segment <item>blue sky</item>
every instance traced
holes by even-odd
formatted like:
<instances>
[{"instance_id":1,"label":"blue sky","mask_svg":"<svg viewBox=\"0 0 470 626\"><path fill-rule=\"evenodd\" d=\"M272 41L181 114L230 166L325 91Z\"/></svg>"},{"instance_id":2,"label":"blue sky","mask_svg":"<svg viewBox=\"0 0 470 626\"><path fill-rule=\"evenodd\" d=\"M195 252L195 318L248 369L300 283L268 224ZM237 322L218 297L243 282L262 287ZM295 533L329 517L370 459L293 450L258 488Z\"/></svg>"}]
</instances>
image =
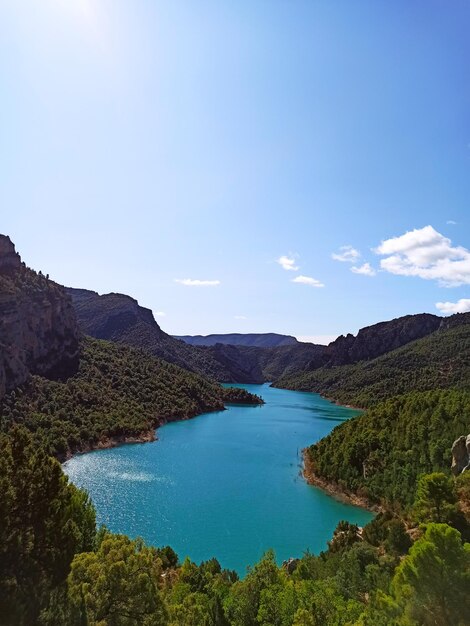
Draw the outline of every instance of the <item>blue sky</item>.
<instances>
[{"instance_id":1,"label":"blue sky","mask_svg":"<svg viewBox=\"0 0 470 626\"><path fill-rule=\"evenodd\" d=\"M127 293L160 314L157 319L165 331L176 334L277 331L304 337L329 337L407 313L470 310L470 159L469 2L462 0L380 1L184 0L3 0L0 9L0 231L10 235L26 262L66 285Z\"/></svg>"}]
</instances>

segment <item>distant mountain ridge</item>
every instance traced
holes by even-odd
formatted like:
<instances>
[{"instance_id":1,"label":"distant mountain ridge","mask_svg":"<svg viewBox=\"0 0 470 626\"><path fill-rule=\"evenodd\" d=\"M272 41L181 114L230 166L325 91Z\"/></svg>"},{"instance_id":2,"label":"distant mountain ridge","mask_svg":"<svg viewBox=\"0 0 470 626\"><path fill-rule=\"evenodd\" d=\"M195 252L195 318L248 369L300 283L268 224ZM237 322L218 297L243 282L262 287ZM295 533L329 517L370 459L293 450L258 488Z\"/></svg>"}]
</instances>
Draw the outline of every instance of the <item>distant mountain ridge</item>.
<instances>
[{"instance_id":1,"label":"distant mountain ridge","mask_svg":"<svg viewBox=\"0 0 470 626\"><path fill-rule=\"evenodd\" d=\"M210 334L205 336L201 335L194 335L174 336L175 338L183 341L191 345L200 346L213 346L217 344L225 344L229 345L253 347L270 348L288 345L294 345L299 343L295 337L276 333L229 333L227 334Z\"/></svg>"},{"instance_id":2,"label":"distant mountain ridge","mask_svg":"<svg viewBox=\"0 0 470 626\"><path fill-rule=\"evenodd\" d=\"M165 333L156 322L150 310L140 306L136 300L126 295L113 293L100 295L92 291L80 289L66 289L72 299L82 332L93 337L124 343L144 350L155 356L212 379L224 382L252 383L273 382L278 386L321 392L336 398L335 388L344 402L347 398L341 391L349 375L348 371L339 369L355 366L363 367L377 359L429 336L441 329L460 323L456 316L445 318L430 314L408 315L362 328L356 335L341 336L327 346L298 342L294 337L272 333L212 335L205 337L190 337L195 341L207 341L212 345L193 345ZM324 386L324 381L339 372L346 380ZM273 347L262 345L272 343L278 344ZM226 341L234 341L239 343L222 343ZM380 370L382 375L386 375L386 370Z\"/></svg>"},{"instance_id":3,"label":"distant mountain ridge","mask_svg":"<svg viewBox=\"0 0 470 626\"><path fill-rule=\"evenodd\" d=\"M296 390L317 392L341 402L363 407L370 406L394 396L412 391L430 391L436 389L453 389L470 390L470 312L445 318L436 317L439 322L435 330L395 348L380 353L377 357L351 362L345 360L331 361L322 367L309 369L279 378L276 382L276 386ZM425 318L421 332L436 327L435 320ZM411 320L407 317L394 320L395 325L402 320L401 328L408 327ZM347 357L349 353L345 352L339 356Z\"/></svg>"},{"instance_id":4,"label":"distant mountain ridge","mask_svg":"<svg viewBox=\"0 0 470 626\"><path fill-rule=\"evenodd\" d=\"M287 342L274 348L216 343L211 346L202 346L192 345L169 335L161 329L150 310L140 306L135 299L127 295L114 293L100 295L96 292L84 289L66 288L67 293L71 296L82 332L95 338L114 341L142 349L171 363L221 382L258 383L274 380L280 376L303 370L305 366L314 362L322 364L325 347L307 343L300 343L293 337L270 333L255 335L259 338L274 338L274 342Z\"/></svg>"},{"instance_id":5,"label":"distant mountain ridge","mask_svg":"<svg viewBox=\"0 0 470 626\"><path fill-rule=\"evenodd\" d=\"M166 421L188 418L208 411L223 410L225 403L261 404L263 400L242 389L224 388L214 381L157 358L143 348L146 340L159 338L169 351L174 343L204 360L205 354L171 337L169 349L165 343L167 337L155 322L151 311L140 307L134 299L118 294L110 294L103 298L86 290L69 290L25 266L9 237L0 234L0 436L19 424L30 430L37 444L47 452L63 460L70 454L98 447L107 447L128 441L147 441L154 438L154 429ZM137 349L116 341L125 330L139 344ZM106 341L82 336L83 327L114 340ZM80 311L81 327L78 322L76 310Z\"/></svg>"},{"instance_id":6,"label":"distant mountain ridge","mask_svg":"<svg viewBox=\"0 0 470 626\"><path fill-rule=\"evenodd\" d=\"M221 382L262 382L262 375L250 359L246 364L243 358L228 347L217 353L226 352L220 360L214 357L210 350L202 347L192 346L169 335L162 330L156 321L151 310L141 306L134 298L124 294L112 293L101 295L93 291L84 289L66 288L67 293L71 296L82 332L97 339L103 339L125 344L144 350L152 355L196 373Z\"/></svg>"},{"instance_id":7,"label":"distant mountain ridge","mask_svg":"<svg viewBox=\"0 0 470 626\"><path fill-rule=\"evenodd\" d=\"M331 366L355 363L365 360L370 360L430 334L439 328L444 318L431 314L416 314L404 316L362 328L355 337L351 334L340 336L328 346L329 359L327 364Z\"/></svg>"}]
</instances>

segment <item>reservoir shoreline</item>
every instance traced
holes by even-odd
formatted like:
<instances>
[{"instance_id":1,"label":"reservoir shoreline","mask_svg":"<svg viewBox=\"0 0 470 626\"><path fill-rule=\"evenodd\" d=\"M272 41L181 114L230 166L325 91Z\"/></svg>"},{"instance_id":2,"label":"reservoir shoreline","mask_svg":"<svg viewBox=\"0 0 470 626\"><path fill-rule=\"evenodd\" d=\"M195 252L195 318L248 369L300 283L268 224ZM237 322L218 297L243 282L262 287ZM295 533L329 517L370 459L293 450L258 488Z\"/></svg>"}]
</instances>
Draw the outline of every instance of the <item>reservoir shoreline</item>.
<instances>
[{"instance_id":1,"label":"reservoir shoreline","mask_svg":"<svg viewBox=\"0 0 470 626\"><path fill-rule=\"evenodd\" d=\"M308 453L308 447L302 450L303 463L302 474L307 483L320 489L338 501L360 507L374 513L384 512L384 508L379 504L371 502L368 498L359 495L342 487L337 483L328 480L318 475L315 471L313 464L310 459Z\"/></svg>"},{"instance_id":2,"label":"reservoir shoreline","mask_svg":"<svg viewBox=\"0 0 470 626\"><path fill-rule=\"evenodd\" d=\"M139 433L131 435L105 435L97 441L81 447L73 451L69 450L64 454L57 457L61 465L75 457L95 451L115 448L131 444L140 444L153 442L159 439L156 432L159 428L170 423L191 420L202 415L228 410L224 407L221 407L213 410L182 417L162 418L158 418L153 425ZM252 405L243 405L247 407Z\"/></svg>"},{"instance_id":3,"label":"reservoir shoreline","mask_svg":"<svg viewBox=\"0 0 470 626\"><path fill-rule=\"evenodd\" d=\"M301 450L327 435L335 425L354 416L354 412L330 402L316 394L277 389L264 385L242 385L245 390L263 397L266 405L249 407L228 403L225 411L207 412L196 419L158 420L162 430L150 430L132 438L104 439L92 454L75 454L64 466L64 470L74 484L87 490L96 508L98 525L103 523L113 532L143 537L150 545L171 545L182 558L189 556L195 563L217 556L222 566L244 575L248 564L257 562L268 548L273 548L280 563L307 550L316 554L325 549L338 522L343 519L363 527L374 515L362 502L341 501L326 489L312 489L302 472ZM157 438L156 445L132 446L121 444L153 442Z\"/></svg>"}]
</instances>

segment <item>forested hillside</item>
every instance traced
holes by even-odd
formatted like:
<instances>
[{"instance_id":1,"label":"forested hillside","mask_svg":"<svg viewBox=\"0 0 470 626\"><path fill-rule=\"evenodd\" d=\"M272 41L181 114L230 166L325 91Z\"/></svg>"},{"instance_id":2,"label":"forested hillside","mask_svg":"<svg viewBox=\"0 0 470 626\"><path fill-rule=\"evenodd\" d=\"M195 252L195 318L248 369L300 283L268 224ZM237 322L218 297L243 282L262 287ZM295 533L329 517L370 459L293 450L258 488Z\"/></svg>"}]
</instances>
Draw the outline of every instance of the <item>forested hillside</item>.
<instances>
[{"instance_id":1,"label":"forested hillside","mask_svg":"<svg viewBox=\"0 0 470 626\"><path fill-rule=\"evenodd\" d=\"M84 333L99 339L106 339L140 348L162 359L221 382L258 383L276 381L276 386L295 389L316 390L316 383L324 378L329 381L330 375L342 377L341 370L331 369L335 366L370 361L413 343L418 339L429 336L443 325L450 323L437 316L428 314L410 315L362 328L355 337L351 334L339 337L328 346L297 342L294 338L275 334L239 335L211 335L207 337L183 337L184 341L171 337L160 328L150 310L140 306L137 301L126 295L113 293L102 295L83 289L66 289L72 299L81 328ZM318 370L325 367L325 375Z\"/></svg>"},{"instance_id":2,"label":"forested hillside","mask_svg":"<svg viewBox=\"0 0 470 626\"><path fill-rule=\"evenodd\" d=\"M468 325L466 316L450 318L437 332L411 343L407 339L418 330L415 319L403 319L387 327L387 341L379 341L369 354L406 339L408 345L383 356L355 365L331 367L331 348L304 344L266 349L220 345L200 351L219 350L220 363L267 375L299 368L319 368L316 374L375 371L368 384L353 375L345 392L366 404L413 386L450 386L452 390L437 390L394 397L342 425L306 452L308 470L337 486L381 503L386 510L363 529L341 521L326 551L317 556L305 553L279 567L270 551L239 580L236 573L223 569L215 558L200 564L180 560L169 546L153 546L96 527L94 508L86 494L69 483L57 461L79 450L153 438L155 427L167 420L188 418L202 412L222 409L225 403L259 403L263 400L241 389L223 389L220 385L129 345L84 337L80 339L72 309L62 288L18 263L8 244L1 282L3 301L17 306L0 311L9 320L3 327L8 357L16 355L14 337L29 337L31 350L22 373L0 402L0 624L7 626L338 626L466 626L470 621L468 585L470 575L469 524L465 516L470 500L470 471L454 480L449 474L451 441L469 431L470 391L459 390L468 384ZM141 322L152 325L153 316L135 310L135 300L122 306L121 295L115 312L98 318L112 335L123 321L140 336ZM35 370L43 358L62 367ZM71 354L76 368L67 366L61 355ZM43 351L51 337L53 351ZM349 356L355 342L347 338ZM346 381L339 376L337 389Z\"/></svg>"},{"instance_id":3,"label":"forested hillside","mask_svg":"<svg viewBox=\"0 0 470 626\"><path fill-rule=\"evenodd\" d=\"M187 371L129 347L86 337L82 342L79 371L65 382L52 381L36 376L6 396L0 406L3 430L7 432L13 425L21 423L34 433L35 442L51 454L61 458L72 452L133 438L153 438L153 428L168 420L189 418L204 412L223 409L225 401L260 402L258 398L245 392L242 399L239 389L231 391Z\"/></svg>"},{"instance_id":4,"label":"forested hillside","mask_svg":"<svg viewBox=\"0 0 470 626\"><path fill-rule=\"evenodd\" d=\"M413 528L413 540L403 521L391 513L381 514L363 529L341 521L326 550L317 557L308 553L279 567L270 551L240 580L235 572L224 570L215 558L198 565L187 559L182 562L169 546L146 546L143 541L109 533L105 528L96 529L94 508L85 493L69 484L58 463L33 442L29 433L17 427L7 437L0 436L0 489L1 493L0 554L0 621L5 626L219 626L441 626L466 626L469 622L468 582L470 574L470 545L462 543L462 533L451 524L442 523L441 516L459 518L460 513L453 481L442 474L426 476L421 480L414 510L425 525ZM439 486L438 497L428 487Z\"/></svg>"},{"instance_id":5,"label":"forested hillside","mask_svg":"<svg viewBox=\"0 0 470 626\"><path fill-rule=\"evenodd\" d=\"M67 292L71 297L82 332L93 337L121 343L144 350L150 354L191 371L221 382L251 382L250 377L245 371L241 362L233 373L227 365L214 358L210 351L195 347L172 337L163 331L157 323L151 311L139 305L136 300L127 295L114 293L101 295L89 290L68 288Z\"/></svg>"},{"instance_id":6,"label":"forested hillside","mask_svg":"<svg viewBox=\"0 0 470 626\"><path fill-rule=\"evenodd\" d=\"M470 389L470 314L454 316L445 321L440 329L430 335L370 361L362 361L356 364L333 367L324 367L297 375L281 378L276 381L276 386L290 389L317 392L341 402L361 407L371 406L393 396L411 391L423 391L441 388Z\"/></svg>"},{"instance_id":7,"label":"forested hillside","mask_svg":"<svg viewBox=\"0 0 470 626\"><path fill-rule=\"evenodd\" d=\"M67 293L71 296L82 332L99 339L105 339L133 346L165 360L220 382L259 383L274 380L280 376L301 371L308 367L318 367L324 363L326 347L297 342L294 338L270 333L259 335L224 335L224 342L215 341L222 336L212 335L208 341L184 341L170 336L161 329L150 310L139 305L137 301L126 295L113 293L101 295L89 290L68 288Z\"/></svg>"},{"instance_id":8,"label":"forested hillside","mask_svg":"<svg viewBox=\"0 0 470 626\"><path fill-rule=\"evenodd\" d=\"M454 440L470 431L470 391L436 390L421 393L413 392L392 398L366 411L363 415L339 425L326 437L306 450L307 458L315 474L348 490L361 495L374 502L382 502L389 506L396 504L407 507L414 501L418 477L423 474L439 471L450 474L451 462L451 447Z\"/></svg>"}]
</instances>

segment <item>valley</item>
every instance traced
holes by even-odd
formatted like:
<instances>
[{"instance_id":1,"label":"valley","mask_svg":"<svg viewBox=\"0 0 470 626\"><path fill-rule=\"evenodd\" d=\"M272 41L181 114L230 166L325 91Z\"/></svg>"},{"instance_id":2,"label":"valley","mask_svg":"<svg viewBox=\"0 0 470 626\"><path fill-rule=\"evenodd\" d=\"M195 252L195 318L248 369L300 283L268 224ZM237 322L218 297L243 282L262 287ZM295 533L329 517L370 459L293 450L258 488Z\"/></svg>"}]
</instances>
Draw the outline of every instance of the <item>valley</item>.
<instances>
[{"instance_id":1,"label":"valley","mask_svg":"<svg viewBox=\"0 0 470 626\"><path fill-rule=\"evenodd\" d=\"M212 345L193 345L164 333L150 311L128 296L65 288L25 266L9 239L0 235L1 340L0 381L3 518L3 556L0 560L0 607L8 625L55 624L54 618L46 618L48 607L64 616L59 624L79 625L84 585L90 585L99 561L104 583L111 579L112 555L122 554L122 564L138 560L150 587L123 593L124 605L139 597L152 624L175 625L182 610L190 625L199 611L212 626L254 626L260 613L269 610L268 591L278 599L294 593L297 609L283 607L288 625L306 610L312 598L318 603L330 596L328 623L356 620L367 626L397 611L420 613L419 606L399 599L401 569L414 560L416 550L446 544L442 557L461 561L462 578L457 577L457 593L462 597L467 567L461 542L470 539L468 472L451 475L453 441L464 441L469 428L469 313L442 318L428 314L406 316L361 329L357 335L342 336L325 347L272 335L238 336L232 345L219 336ZM445 599L445 615L454 610L456 626L466 619L467 604L451 609ZM383 609L383 593L392 607L398 601L400 609ZM368 409L364 412L340 406L339 402ZM28 591L33 581L38 591L31 598ZM96 610L85 600L89 615ZM252 596L253 584L262 591Z\"/></svg>"}]
</instances>

